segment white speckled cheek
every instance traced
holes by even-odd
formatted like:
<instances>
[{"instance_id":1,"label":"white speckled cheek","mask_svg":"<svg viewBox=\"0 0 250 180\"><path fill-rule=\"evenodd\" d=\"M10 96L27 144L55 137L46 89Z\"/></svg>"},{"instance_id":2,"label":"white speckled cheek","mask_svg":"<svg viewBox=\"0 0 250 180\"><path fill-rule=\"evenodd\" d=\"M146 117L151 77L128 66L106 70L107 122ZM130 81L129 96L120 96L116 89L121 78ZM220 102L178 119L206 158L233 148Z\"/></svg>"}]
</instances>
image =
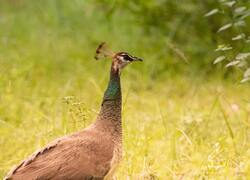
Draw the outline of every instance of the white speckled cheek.
<instances>
[{"instance_id":1,"label":"white speckled cheek","mask_svg":"<svg viewBox=\"0 0 250 180\"><path fill-rule=\"evenodd\" d=\"M129 63L127 62L122 62L120 65L120 69L122 69Z\"/></svg>"}]
</instances>

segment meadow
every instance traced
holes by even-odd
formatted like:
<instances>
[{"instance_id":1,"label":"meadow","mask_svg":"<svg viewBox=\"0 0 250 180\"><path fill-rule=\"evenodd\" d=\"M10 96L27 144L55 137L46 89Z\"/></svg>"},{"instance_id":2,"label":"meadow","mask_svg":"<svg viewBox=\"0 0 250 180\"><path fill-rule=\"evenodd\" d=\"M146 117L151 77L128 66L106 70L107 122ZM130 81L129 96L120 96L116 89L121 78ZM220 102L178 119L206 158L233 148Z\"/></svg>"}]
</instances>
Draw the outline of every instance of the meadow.
<instances>
[{"instance_id":1,"label":"meadow","mask_svg":"<svg viewBox=\"0 0 250 180\"><path fill-rule=\"evenodd\" d=\"M104 21L101 12L94 11L93 5L88 1L87 5L82 1L61 1L29 1L16 1L4 2L0 1L0 129L0 178L4 177L11 167L39 148L56 138L82 129L94 121L99 110L102 98L109 76L110 60L94 60L95 49L100 42L107 41L114 51L124 50L144 59L144 63L135 63L124 70L122 74L123 109L123 132L124 158L114 176L118 179L250 179L250 103L249 84L243 84L239 83L237 72L233 71L225 79L223 66L215 68L207 62L210 57L204 57L205 62L197 63L204 49L199 50L198 55L190 56L187 64L185 57L168 52L169 47L162 48L165 42L143 36L140 23L131 27L131 18L129 14L116 16ZM201 69L207 64L207 69ZM208 48L206 54L212 49Z\"/></svg>"}]
</instances>

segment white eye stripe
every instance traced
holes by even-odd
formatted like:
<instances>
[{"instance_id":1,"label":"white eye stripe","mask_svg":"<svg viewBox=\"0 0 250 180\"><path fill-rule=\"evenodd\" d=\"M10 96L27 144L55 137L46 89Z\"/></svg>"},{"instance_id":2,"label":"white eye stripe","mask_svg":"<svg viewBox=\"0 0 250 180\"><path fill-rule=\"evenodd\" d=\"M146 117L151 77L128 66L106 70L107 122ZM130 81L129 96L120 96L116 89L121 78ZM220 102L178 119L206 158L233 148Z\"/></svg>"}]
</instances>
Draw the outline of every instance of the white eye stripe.
<instances>
[{"instance_id":1,"label":"white eye stripe","mask_svg":"<svg viewBox=\"0 0 250 180\"><path fill-rule=\"evenodd\" d=\"M119 55L123 56L127 56L131 57L131 55L127 53L122 53Z\"/></svg>"},{"instance_id":2,"label":"white eye stripe","mask_svg":"<svg viewBox=\"0 0 250 180\"><path fill-rule=\"evenodd\" d=\"M118 55L120 60L127 62L131 62L135 59L137 58L125 52L122 52Z\"/></svg>"}]
</instances>

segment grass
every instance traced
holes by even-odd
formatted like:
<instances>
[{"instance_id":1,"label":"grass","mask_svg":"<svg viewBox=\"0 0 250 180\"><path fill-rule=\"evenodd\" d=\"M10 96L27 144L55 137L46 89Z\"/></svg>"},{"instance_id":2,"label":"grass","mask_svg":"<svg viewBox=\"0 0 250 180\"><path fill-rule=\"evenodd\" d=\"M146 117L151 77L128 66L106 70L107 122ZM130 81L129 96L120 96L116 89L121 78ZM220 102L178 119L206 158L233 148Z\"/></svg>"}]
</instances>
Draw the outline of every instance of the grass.
<instances>
[{"instance_id":1,"label":"grass","mask_svg":"<svg viewBox=\"0 0 250 180\"><path fill-rule=\"evenodd\" d=\"M144 57L146 62L134 64L125 69L122 75L123 101L123 122L124 158L115 175L119 179L241 179L250 179L250 130L250 98L248 85L241 85L229 80L225 81L216 76L204 77L196 77L187 71L176 75L176 70L166 70L165 58L161 57L155 64L158 57L151 52L157 49L150 50L146 45L140 46L127 46L118 42L127 42L129 38L136 38L138 31L134 30L127 39L114 30L111 36L108 32L108 27L104 25L90 37L91 31L77 24L80 18L71 11L66 11L76 24L68 25L62 24L55 18L53 9L47 9L48 13L36 15L31 7L25 7L27 11L22 11L22 5L13 6L2 6L1 22L0 72L0 177L4 177L10 168L28 155L57 137L82 129L94 121L95 117L99 110L101 100L108 80L110 61L93 61L93 52L99 40L106 36L116 49L124 48L136 55ZM129 30L124 27L121 31L123 35ZM90 22L85 22L94 27L96 22ZM116 42L112 42L112 36L117 37ZM34 17L27 18L31 13Z\"/></svg>"},{"instance_id":2,"label":"grass","mask_svg":"<svg viewBox=\"0 0 250 180\"><path fill-rule=\"evenodd\" d=\"M116 174L119 180L131 177L131 179L156 177L160 179L173 178L196 179L208 178L223 179L227 177L238 178L250 177L249 144L250 136L249 132L250 122L249 90L247 86L239 85L228 82L221 82L217 80L209 80L208 82L198 81L185 77L166 78L166 80L153 82L145 79L132 67L128 67L123 74L122 80L123 88L123 113L124 159ZM84 63L71 62L66 69L58 70L59 64L50 64L32 65L33 69L28 69L26 64L18 64L5 70L10 73L2 74L0 117L0 140L0 171L1 177L15 164L38 148L43 146L55 138L83 128L92 122L98 111L103 93L108 79L108 63L89 60L89 66L106 66L101 70L91 69L87 70Z\"/></svg>"}]
</instances>

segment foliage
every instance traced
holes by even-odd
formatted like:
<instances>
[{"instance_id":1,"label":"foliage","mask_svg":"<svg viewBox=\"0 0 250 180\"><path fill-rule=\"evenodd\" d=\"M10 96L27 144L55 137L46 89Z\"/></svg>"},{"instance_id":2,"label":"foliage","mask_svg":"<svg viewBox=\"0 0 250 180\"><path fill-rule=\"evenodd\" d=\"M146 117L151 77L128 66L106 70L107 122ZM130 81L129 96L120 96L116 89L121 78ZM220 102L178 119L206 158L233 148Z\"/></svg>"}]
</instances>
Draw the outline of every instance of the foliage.
<instances>
[{"instance_id":1,"label":"foliage","mask_svg":"<svg viewBox=\"0 0 250 180\"><path fill-rule=\"evenodd\" d=\"M115 175L119 179L225 179L229 177L236 179L250 179L250 148L249 117L250 113L249 94L249 86L242 86L231 81L223 79L215 73L211 60L211 51L220 39L214 36L224 19L211 16L208 20L202 16L216 5L216 1L206 0L199 1L195 0L175 1L171 0L147 1L140 0L135 3L133 1L87 0L10 0L0 2L0 148L0 179L4 176L10 168L31 153L56 138L82 129L92 123L98 113L103 94L108 81L110 61L95 61L93 57L96 46L102 41L107 41L115 51L125 50L146 60L142 64L136 63L126 68L122 74L124 155L123 161ZM232 28L219 32L226 40L228 30ZM231 48L225 43L224 50Z\"/></svg>"},{"instance_id":2,"label":"foliage","mask_svg":"<svg viewBox=\"0 0 250 180\"><path fill-rule=\"evenodd\" d=\"M241 82L245 82L250 80L250 47L249 49L250 37L249 28L248 24L247 19L250 15L250 11L249 2L245 1L225 0L218 0L218 8L210 10L205 16L208 17L217 15L221 18L225 19L226 23L219 28L217 32L222 36L222 40L215 51L217 51L219 55L214 61L214 65L221 62L225 62L227 68L232 67L236 67L244 71L243 80L242 78ZM227 36L223 35L226 33L227 30Z\"/></svg>"},{"instance_id":3,"label":"foliage","mask_svg":"<svg viewBox=\"0 0 250 180\"><path fill-rule=\"evenodd\" d=\"M190 61L189 65L193 71L197 68L198 72L202 69L208 70L213 67L210 66L209 49L213 48L215 38L211 38L213 34L213 28L217 26L216 22L210 24L205 20L200 18L204 12L206 12L208 7L212 6L213 2L206 0L199 2L192 0L182 1L184 2L167 0L156 1L152 0L148 1L126 1L122 0L118 1L112 1L115 3L107 3L111 1L104 1L96 0L100 5L101 8L109 9L103 13L110 18L108 19L114 19L118 16L122 16L124 14L130 17L130 28L138 26L141 31L139 42L142 42L143 46L157 47L158 50L154 52L159 59L167 59L166 61L168 66L175 65L170 69L174 68L177 69L180 64L183 69L183 62ZM147 36L147 41L143 45L143 39ZM138 42L135 39L134 43ZM99 9L101 12L103 9Z\"/></svg>"}]
</instances>

